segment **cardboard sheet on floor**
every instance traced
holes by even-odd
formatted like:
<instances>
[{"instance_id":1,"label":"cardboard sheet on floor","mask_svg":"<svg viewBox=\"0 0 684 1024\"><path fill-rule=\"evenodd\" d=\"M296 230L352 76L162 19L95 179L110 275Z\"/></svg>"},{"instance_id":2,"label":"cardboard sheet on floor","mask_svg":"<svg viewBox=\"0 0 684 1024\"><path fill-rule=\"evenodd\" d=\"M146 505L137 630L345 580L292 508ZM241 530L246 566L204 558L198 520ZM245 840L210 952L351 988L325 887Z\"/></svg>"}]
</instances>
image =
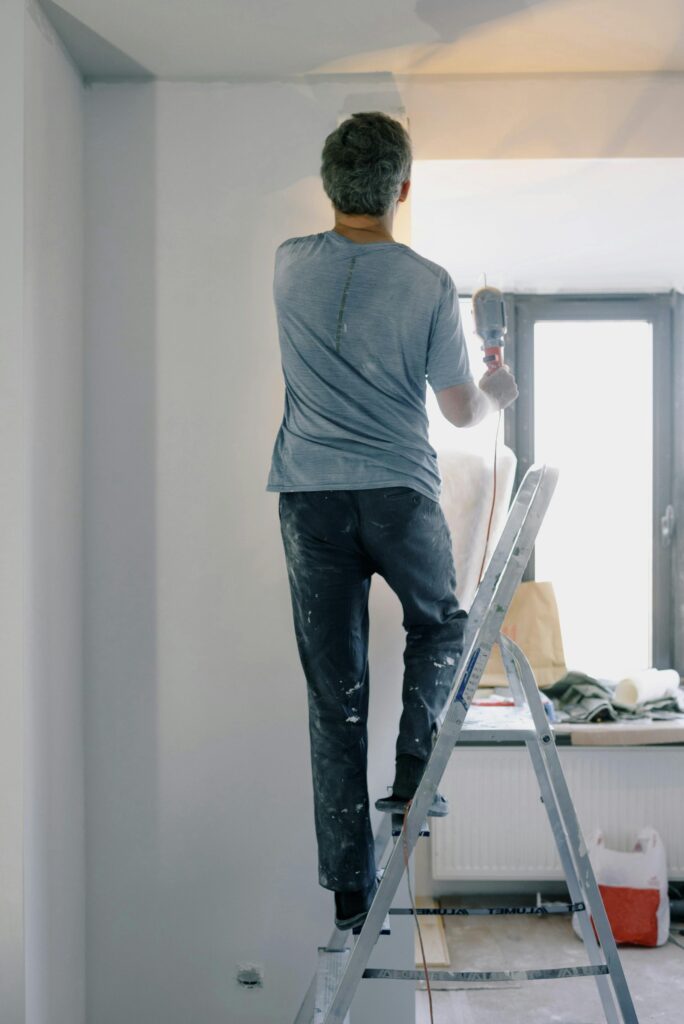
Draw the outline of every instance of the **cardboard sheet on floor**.
<instances>
[{"instance_id":1,"label":"cardboard sheet on floor","mask_svg":"<svg viewBox=\"0 0 684 1024\"><path fill-rule=\"evenodd\" d=\"M426 915L419 917L424 949L428 967L445 968L450 966L450 959L447 945L443 918L438 915ZM439 901L426 897L417 897L415 905L419 908L439 909ZM415 929L415 961L417 969L423 969L423 963L417 929Z\"/></svg>"}]
</instances>

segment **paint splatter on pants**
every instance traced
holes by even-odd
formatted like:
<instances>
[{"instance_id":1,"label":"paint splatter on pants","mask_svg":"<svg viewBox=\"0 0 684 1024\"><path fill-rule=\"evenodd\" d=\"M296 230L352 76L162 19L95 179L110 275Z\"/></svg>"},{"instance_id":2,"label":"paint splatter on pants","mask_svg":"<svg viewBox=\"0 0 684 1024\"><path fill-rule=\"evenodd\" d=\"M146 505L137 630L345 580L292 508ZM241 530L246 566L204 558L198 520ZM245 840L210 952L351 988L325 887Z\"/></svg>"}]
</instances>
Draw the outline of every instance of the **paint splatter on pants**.
<instances>
[{"instance_id":1,"label":"paint splatter on pants","mask_svg":"<svg viewBox=\"0 0 684 1024\"><path fill-rule=\"evenodd\" d=\"M431 752L436 719L447 701L462 648L467 615L455 597L456 580L450 533L440 504L409 487L396 486L372 489L280 492L279 515L290 587L296 640L307 684L319 885L339 892L368 888L376 876L367 784L367 719L369 692L368 645L369 622L368 605L371 576L377 571L401 600L406 640L404 655L403 706L395 754L409 754L424 763Z\"/></svg>"}]
</instances>

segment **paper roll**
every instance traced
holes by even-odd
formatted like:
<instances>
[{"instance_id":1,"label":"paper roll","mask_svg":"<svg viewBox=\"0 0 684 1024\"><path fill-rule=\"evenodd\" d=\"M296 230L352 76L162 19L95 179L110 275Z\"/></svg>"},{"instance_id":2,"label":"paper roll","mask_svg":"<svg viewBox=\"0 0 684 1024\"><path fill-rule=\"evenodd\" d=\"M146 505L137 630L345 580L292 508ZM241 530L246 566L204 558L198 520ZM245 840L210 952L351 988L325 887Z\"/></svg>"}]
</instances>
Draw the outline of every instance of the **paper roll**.
<instances>
[{"instance_id":1,"label":"paper roll","mask_svg":"<svg viewBox=\"0 0 684 1024\"><path fill-rule=\"evenodd\" d=\"M618 684L615 691L615 700L629 706L633 706L649 701L675 696L680 683L679 674L674 670L661 670L650 668L634 674L621 680Z\"/></svg>"}]
</instances>

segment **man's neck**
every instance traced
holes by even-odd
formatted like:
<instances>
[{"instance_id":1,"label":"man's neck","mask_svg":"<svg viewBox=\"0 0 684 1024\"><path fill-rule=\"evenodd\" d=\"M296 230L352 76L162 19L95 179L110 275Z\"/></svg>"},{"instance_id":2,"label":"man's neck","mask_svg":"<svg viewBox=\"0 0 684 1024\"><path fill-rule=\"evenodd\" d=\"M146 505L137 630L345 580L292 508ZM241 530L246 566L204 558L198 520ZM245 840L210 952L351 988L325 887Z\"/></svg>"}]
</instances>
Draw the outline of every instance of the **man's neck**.
<instances>
[{"instance_id":1,"label":"man's neck","mask_svg":"<svg viewBox=\"0 0 684 1024\"><path fill-rule=\"evenodd\" d=\"M394 242L391 232L391 223L383 219L377 220L360 217L356 218L352 217L340 218L336 217L333 230L356 242L376 242L381 241Z\"/></svg>"}]
</instances>

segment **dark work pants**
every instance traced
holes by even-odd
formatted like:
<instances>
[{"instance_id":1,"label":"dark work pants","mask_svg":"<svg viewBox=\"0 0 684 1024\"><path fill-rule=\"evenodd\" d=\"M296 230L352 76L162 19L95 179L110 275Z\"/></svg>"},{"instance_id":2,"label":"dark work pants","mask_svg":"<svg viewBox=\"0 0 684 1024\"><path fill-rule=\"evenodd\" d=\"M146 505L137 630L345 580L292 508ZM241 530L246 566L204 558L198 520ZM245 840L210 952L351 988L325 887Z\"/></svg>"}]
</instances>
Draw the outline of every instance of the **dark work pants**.
<instances>
[{"instance_id":1,"label":"dark work pants","mask_svg":"<svg viewBox=\"0 0 684 1024\"><path fill-rule=\"evenodd\" d=\"M401 601L406 639L402 698L404 702L395 754L409 754L425 763L431 752L436 719L447 701L462 649L466 614L455 597L456 581L450 534L440 504L409 487L396 486L372 489L280 492L279 515L290 587L296 641L307 685L319 885L339 892L368 888L376 876L367 784L367 719L369 692L368 645L369 622L368 601L372 573L381 574Z\"/></svg>"}]
</instances>

